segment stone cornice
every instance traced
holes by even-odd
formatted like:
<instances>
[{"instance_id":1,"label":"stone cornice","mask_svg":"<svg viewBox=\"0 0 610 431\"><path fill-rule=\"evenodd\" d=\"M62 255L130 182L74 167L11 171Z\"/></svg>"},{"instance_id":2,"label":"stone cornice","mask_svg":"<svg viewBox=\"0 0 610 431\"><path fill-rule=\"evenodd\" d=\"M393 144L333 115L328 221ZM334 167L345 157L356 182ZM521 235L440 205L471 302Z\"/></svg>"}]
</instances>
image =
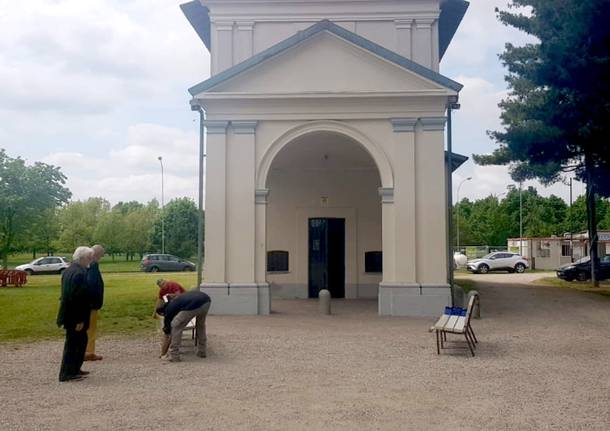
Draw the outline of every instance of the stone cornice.
<instances>
[{"instance_id":1,"label":"stone cornice","mask_svg":"<svg viewBox=\"0 0 610 431\"><path fill-rule=\"evenodd\" d=\"M414 132L415 130L415 126L418 120L417 118L395 118L390 120L395 133Z\"/></svg>"},{"instance_id":2,"label":"stone cornice","mask_svg":"<svg viewBox=\"0 0 610 431\"><path fill-rule=\"evenodd\" d=\"M248 135L255 134L256 127L258 122L256 121L231 121L231 125L235 134L244 135Z\"/></svg>"},{"instance_id":3,"label":"stone cornice","mask_svg":"<svg viewBox=\"0 0 610 431\"><path fill-rule=\"evenodd\" d=\"M269 193L269 189L256 189L255 192L255 202L256 204L265 205L269 202L267 201Z\"/></svg>"},{"instance_id":4,"label":"stone cornice","mask_svg":"<svg viewBox=\"0 0 610 431\"><path fill-rule=\"evenodd\" d=\"M445 129L446 117L424 117L419 119L421 123L424 131L444 131Z\"/></svg>"},{"instance_id":5,"label":"stone cornice","mask_svg":"<svg viewBox=\"0 0 610 431\"><path fill-rule=\"evenodd\" d=\"M229 122L228 121L208 120L207 120L203 122L208 135L215 134L226 134L226 130L228 126Z\"/></svg>"},{"instance_id":6,"label":"stone cornice","mask_svg":"<svg viewBox=\"0 0 610 431\"><path fill-rule=\"evenodd\" d=\"M381 197L381 201L383 204L394 203L394 188L387 188L379 187L378 192Z\"/></svg>"}]
</instances>

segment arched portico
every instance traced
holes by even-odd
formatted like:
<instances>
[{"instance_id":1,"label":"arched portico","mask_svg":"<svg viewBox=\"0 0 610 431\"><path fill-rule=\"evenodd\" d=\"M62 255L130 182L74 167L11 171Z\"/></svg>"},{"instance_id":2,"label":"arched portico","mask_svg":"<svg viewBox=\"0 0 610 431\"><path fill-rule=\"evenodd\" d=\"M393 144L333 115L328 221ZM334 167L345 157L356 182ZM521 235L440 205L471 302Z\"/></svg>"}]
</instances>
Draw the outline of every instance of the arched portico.
<instances>
[{"instance_id":1,"label":"arched portico","mask_svg":"<svg viewBox=\"0 0 610 431\"><path fill-rule=\"evenodd\" d=\"M256 183L257 189L261 190L266 189L268 174L273 161L281 150L290 143L303 136L313 133L334 133L348 137L364 148L369 154L375 162L378 169L381 180L381 187L386 188L394 188L394 177L392 168L387 156L379 144L357 129L343 122L326 120L319 121L313 121L304 123L287 131L277 138L265 152L258 165L256 171L257 178Z\"/></svg>"},{"instance_id":2,"label":"arched portico","mask_svg":"<svg viewBox=\"0 0 610 431\"><path fill-rule=\"evenodd\" d=\"M391 166L384 152L355 128L334 121L320 121L305 124L288 131L270 145L259 165L257 198L257 278L270 283L272 296L283 298L302 298L315 297L319 288L328 288L335 298L377 297L382 268L365 267L365 256L369 255L369 263L382 252L382 207L379 190L391 190L393 179ZM285 255L285 268L267 268L266 253Z\"/></svg>"}]
</instances>

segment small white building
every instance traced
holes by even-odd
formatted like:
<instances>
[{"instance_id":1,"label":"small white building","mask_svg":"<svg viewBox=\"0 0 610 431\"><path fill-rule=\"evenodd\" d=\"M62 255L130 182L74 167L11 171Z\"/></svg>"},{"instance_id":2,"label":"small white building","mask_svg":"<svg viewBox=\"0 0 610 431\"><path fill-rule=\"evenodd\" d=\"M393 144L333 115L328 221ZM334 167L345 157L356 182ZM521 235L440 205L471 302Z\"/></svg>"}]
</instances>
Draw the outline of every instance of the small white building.
<instances>
[{"instance_id":1,"label":"small white building","mask_svg":"<svg viewBox=\"0 0 610 431\"><path fill-rule=\"evenodd\" d=\"M543 269L554 270L562 265L589 255L589 241L587 232L582 232L571 235L568 233L561 237L556 236L548 237L537 237L509 238L507 242L508 250L515 253L521 253L523 257L527 258L532 269ZM598 255L602 257L610 254L610 231L598 231Z\"/></svg>"},{"instance_id":2,"label":"small white building","mask_svg":"<svg viewBox=\"0 0 610 431\"><path fill-rule=\"evenodd\" d=\"M451 293L447 280L445 131L447 102L456 100L462 85L438 73L439 63L469 4L460 0L200 0L182 5L183 11L211 53L212 77L191 88L192 105L205 110L207 137L205 260L203 289L213 298L212 314L269 314L272 297L315 298L321 288L328 288L334 298L378 298L380 315L435 315L450 303ZM454 154L454 169L467 158Z\"/></svg>"}]
</instances>

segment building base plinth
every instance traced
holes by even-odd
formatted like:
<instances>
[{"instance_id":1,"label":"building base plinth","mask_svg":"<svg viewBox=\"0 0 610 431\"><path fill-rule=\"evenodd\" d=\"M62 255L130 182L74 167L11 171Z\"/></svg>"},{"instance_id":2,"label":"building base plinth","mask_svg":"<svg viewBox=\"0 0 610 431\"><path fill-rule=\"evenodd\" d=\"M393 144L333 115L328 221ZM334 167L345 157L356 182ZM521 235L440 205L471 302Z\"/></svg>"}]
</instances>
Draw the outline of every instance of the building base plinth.
<instances>
[{"instance_id":1,"label":"building base plinth","mask_svg":"<svg viewBox=\"0 0 610 431\"><path fill-rule=\"evenodd\" d=\"M223 283L202 283L199 289L209 295L212 301L209 314L218 315L270 315L271 303L269 284Z\"/></svg>"},{"instance_id":2,"label":"building base plinth","mask_svg":"<svg viewBox=\"0 0 610 431\"><path fill-rule=\"evenodd\" d=\"M443 312L445 306L451 306L451 290L449 284L412 284L390 283L381 283L379 287L378 308L380 315L396 316L437 317Z\"/></svg>"}]
</instances>

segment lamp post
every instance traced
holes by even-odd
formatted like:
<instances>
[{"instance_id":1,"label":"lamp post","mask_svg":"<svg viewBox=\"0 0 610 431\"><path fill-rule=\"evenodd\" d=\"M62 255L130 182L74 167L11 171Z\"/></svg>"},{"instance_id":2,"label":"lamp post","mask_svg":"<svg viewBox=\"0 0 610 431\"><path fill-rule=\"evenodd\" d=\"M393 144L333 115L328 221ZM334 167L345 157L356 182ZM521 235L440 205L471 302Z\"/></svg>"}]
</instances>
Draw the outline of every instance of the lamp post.
<instances>
[{"instance_id":1,"label":"lamp post","mask_svg":"<svg viewBox=\"0 0 610 431\"><path fill-rule=\"evenodd\" d=\"M522 182L519 182L519 218L520 240L520 246L519 244L520 255L523 256L523 246L522 248L523 240L523 228L522 207ZM531 254L530 252L530 256L531 258Z\"/></svg>"},{"instance_id":2,"label":"lamp post","mask_svg":"<svg viewBox=\"0 0 610 431\"><path fill-rule=\"evenodd\" d=\"M162 254L165 254L165 250L164 227L164 172L163 161L162 156L158 156L158 159L160 163L161 167L161 209L162 239Z\"/></svg>"},{"instance_id":3,"label":"lamp post","mask_svg":"<svg viewBox=\"0 0 610 431\"><path fill-rule=\"evenodd\" d=\"M460 202L459 197L460 189L463 183L472 179L472 177L467 177L466 179L462 180L459 184L457 189L456 204L456 214L457 212L456 221L456 231L457 237L456 242L457 250L459 253L460 249L460 240L459 219L460 214L459 211L459 206Z\"/></svg>"}]
</instances>

